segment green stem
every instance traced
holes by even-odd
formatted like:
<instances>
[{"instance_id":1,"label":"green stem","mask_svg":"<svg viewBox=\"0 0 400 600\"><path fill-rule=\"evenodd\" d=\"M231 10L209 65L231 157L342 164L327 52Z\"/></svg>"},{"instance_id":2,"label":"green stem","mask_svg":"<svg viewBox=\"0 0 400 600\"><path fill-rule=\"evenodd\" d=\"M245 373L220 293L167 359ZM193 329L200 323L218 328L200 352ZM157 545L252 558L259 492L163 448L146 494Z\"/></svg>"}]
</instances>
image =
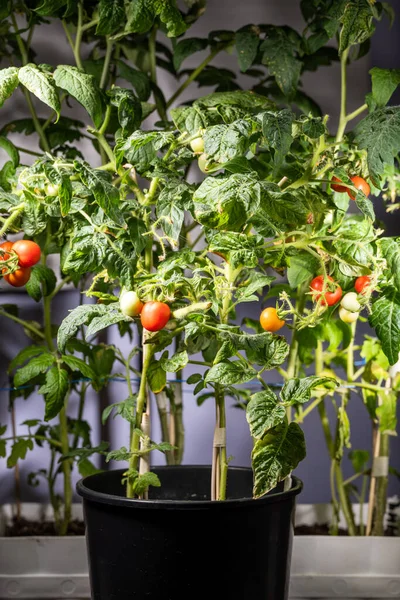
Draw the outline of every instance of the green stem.
<instances>
[{"instance_id":1,"label":"green stem","mask_svg":"<svg viewBox=\"0 0 400 600\"><path fill-rule=\"evenodd\" d=\"M19 438L30 439L34 439L39 441L43 441L48 443L56 448L61 448L61 444L62 443L57 440L44 436L33 434L22 434L17 436L18 440ZM11 437L2 437L2 440L6 441L15 439L12 435Z\"/></svg>"},{"instance_id":2,"label":"green stem","mask_svg":"<svg viewBox=\"0 0 400 600\"><path fill-rule=\"evenodd\" d=\"M78 422L82 421L84 407L87 388L88 388L88 384L83 383L80 390L79 395L79 402L78 407L77 420ZM72 448L75 449L77 448L79 439L79 429L78 427L78 431L75 435L72 444Z\"/></svg>"},{"instance_id":3,"label":"green stem","mask_svg":"<svg viewBox=\"0 0 400 600\"><path fill-rule=\"evenodd\" d=\"M32 333L39 338L40 338L45 341L45 336L43 332L42 332L34 326L27 322L7 312L0 308L0 316L2 316L6 317L15 322L19 324L24 328L28 330Z\"/></svg>"},{"instance_id":4,"label":"green stem","mask_svg":"<svg viewBox=\"0 0 400 600\"><path fill-rule=\"evenodd\" d=\"M13 207L12 212L10 215L5 221L1 229L0 230L0 237L4 235L14 222L19 216L23 211L25 207L25 203L21 203L14 208Z\"/></svg>"},{"instance_id":5,"label":"green stem","mask_svg":"<svg viewBox=\"0 0 400 600\"><path fill-rule=\"evenodd\" d=\"M141 378L137 399L135 421L135 429L140 431L142 424L142 420L147 398L147 374L150 366L154 351L150 344L146 344L146 333L144 333L142 346L143 350L143 362ZM129 471L137 471L138 467L139 458L137 454L140 448L140 436L138 432L134 430L132 437L130 449L132 454L129 461ZM134 496L133 486L130 478L128 475L127 490L127 498L133 498Z\"/></svg>"},{"instance_id":6,"label":"green stem","mask_svg":"<svg viewBox=\"0 0 400 600\"><path fill-rule=\"evenodd\" d=\"M341 468L340 464L336 460L335 471L335 475L340 504L348 527L348 532L350 536L355 536L357 533L355 524L354 517L349 500L345 487L343 483L343 477Z\"/></svg>"},{"instance_id":7,"label":"green stem","mask_svg":"<svg viewBox=\"0 0 400 600\"><path fill-rule=\"evenodd\" d=\"M47 479L48 483L49 491L50 502L52 506L53 510L55 526L56 531L59 532L60 528L60 524L59 501L57 496L54 491L55 479L53 475L56 454L54 449L51 449L51 457Z\"/></svg>"},{"instance_id":8,"label":"green stem","mask_svg":"<svg viewBox=\"0 0 400 600\"><path fill-rule=\"evenodd\" d=\"M373 525L371 535L376 536L384 536L384 520L386 512L387 502L388 474L376 477L375 507ZM381 439L379 455L381 457L389 457L389 435L381 433Z\"/></svg>"},{"instance_id":9,"label":"green stem","mask_svg":"<svg viewBox=\"0 0 400 600\"><path fill-rule=\"evenodd\" d=\"M210 53L210 54L189 76L185 81L176 91L168 101L166 105L168 109L174 102L185 90L197 77L204 69L215 57L223 48L219 48Z\"/></svg>"},{"instance_id":10,"label":"green stem","mask_svg":"<svg viewBox=\"0 0 400 600\"><path fill-rule=\"evenodd\" d=\"M291 341L288 359L287 374L288 379L295 377L297 373L297 362L298 350L299 346L296 334L296 322L297 318L294 316L293 323L292 337ZM306 302L306 289L303 285L298 288L298 297L296 303L296 312L301 315L304 310ZM286 410L288 420L290 423L292 416L291 411L291 407L289 405Z\"/></svg>"},{"instance_id":11,"label":"green stem","mask_svg":"<svg viewBox=\"0 0 400 600\"><path fill-rule=\"evenodd\" d=\"M71 518L72 508L71 462L72 459L62 460L62 468L64 479L64 511L63 520L60 526L60 535L66 535ZM62 449L62 454L66 455L69 451L68 427L66 411L65 407L63 407L60 412L59 416L60 430L60 434Z\"/></svg>"},{"instance_id":12,"label":"green stem","mask_svg":"<svg viewBox=\"0 0 400 600\"><path fill-rule=\"evenodd\" d=\"M346 123L347 123L351 120L352 120L361 114L366 110L368 109L368 105L365 103L357 109L351 113L349 113L346 117Z\"/></svg>"},{"instance_id":13,"label":"green stem","mask_svg":"<svg viewBox=\"0 0 400 600\"><path fill-rule=\"evenodd\" d=\"M100 83L100 89L104 89L107 83L108 75L109 68L112 55L113 47L113 43L107 35L106 42L106 49Z\"/></svg>"},{"instance_id":14,"label":"green stem","mask_svg":"<svg viewBox=\"0 0 400 600\"><path fill-rule=\"evenodd\" d=\"M365 534L365 530L363 510L367 491L368 482L368 478L364 475L362 480L362 484L360 498L360 502L359 521L360 525L359 526L359 534L362 536L366 535Z\"/></svg>"},{"instance_id":15,"label":"green stem","mask_svg":"<svg viewBox=\"0 0 400 600\"><path fill-rule=\"evenodd\" d=\"M83 33L82 29L83 17L83 7L81 2L79 0L78 7L78 19L76 35L75 40L74 50L73 51L75 60L78 67L83 70L83 66L80 55L80 47Z\"/></svg>"},{"instance_id":16,"label":"green stem","mask_svg":"<svg viewBox=\"0 0 400 600\"><path fill-rule=\"evenodd\" d=\"M346 108L347 110L347 62L349 53L349 49L346 49L341 56L341 100L340 111L339 124L335 141L338 142L342 141L347 123Z\"/></svg>"},{"instance_id":17,"label":"green stem","mask_svg":"<svg viewBox=\"0 0 400 600\"><path fill-rule=\"evenodd\" d=\"M111 114L111 105L109 104L106 109L106 111L103 123L98 132L100 135L104 135L106 133L108 125L110 120ZM113 155L113 159L109 164L110 168L112 166L115 171L115 159ZM103 165L103 169L105 165Z\"/></svg>"}]
</instances>

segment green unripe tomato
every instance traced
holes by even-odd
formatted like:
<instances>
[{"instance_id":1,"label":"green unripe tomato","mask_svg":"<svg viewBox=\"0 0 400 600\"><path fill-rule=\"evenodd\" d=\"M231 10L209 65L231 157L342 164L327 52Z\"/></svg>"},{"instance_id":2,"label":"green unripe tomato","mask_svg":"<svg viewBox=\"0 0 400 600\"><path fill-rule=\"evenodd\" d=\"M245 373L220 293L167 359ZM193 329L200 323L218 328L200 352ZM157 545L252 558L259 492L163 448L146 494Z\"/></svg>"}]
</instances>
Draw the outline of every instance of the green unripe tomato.
<instances>
[{"instance_id":1,"label":"green unripe tomato","mask_svg":"<svg viewBox=\"0 0 400 600\"><path fill-rule=\"evenodd\" d=\"M207 154L203 153L199 156L198 160L198 164L200 171L202 171L204 173L208 173L207 166L207 158L208 160Z\"/></svg>"},{"instance_id":2,"label":"green unripe tomato","mask_svg":"<svg viewBox=\"0 0 400 600\"><path fill-rule=\"evenodd\" d=\"M191 148L195 154L200 154L204 153L204 141L202 137L198 137L194 139L190 142L190 144Z\"/></svg>"},{"instance_id":3,"label":"green unripe tomato","mask_svg":"<svg viewBox=\"0 0 400 600\"><path fill-rule=\"evenodd\" d=\"M54 197L58 196L59 190L59 186L55 184L48 184L45 189L45 192L46 196L50 196Z\"/></svg>"},{"instance_id":4,"label":"green unripe tomato","mask_svg":"<svg viewBox=\"0 0 400 600\"><path fill-rule=\"evenodd\" d=\"M121 294L119 301L121 311L125 316L134 317L140 314L143 308L143 304L140 300L136 292L132 291L126 291Z\"/></svg>"},{"instance_id":5,"label":"green unripe tomato","mask_svg":"<svg viewBox=\"0 0 400 600\"><path fill-rule=\"evenodd\" d=\"M357 294L354 292L350 292L345 294L341 301L341 307L348 311L353 312L359 312L361 307L361 306L358 300Z\"/></svg>"},{"instance_id":6,"label":"green unripe tomato","mask_svg":"<svg viewBox=\"0 0 400 600\"><path fill-rule=\"evenodd\" d=\"M354 322L358 319L359 313L357 312L353 312L349 311L342 307L339 310L339 316L342 321L349 324Z\"/></svg>"}]
</instances>

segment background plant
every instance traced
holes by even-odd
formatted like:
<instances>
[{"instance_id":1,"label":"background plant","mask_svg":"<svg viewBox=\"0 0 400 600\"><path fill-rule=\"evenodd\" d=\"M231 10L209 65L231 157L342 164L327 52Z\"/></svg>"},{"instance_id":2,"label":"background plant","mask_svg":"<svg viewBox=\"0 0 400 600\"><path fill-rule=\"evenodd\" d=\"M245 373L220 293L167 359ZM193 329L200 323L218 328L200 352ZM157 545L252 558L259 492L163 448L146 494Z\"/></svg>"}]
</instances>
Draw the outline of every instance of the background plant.
<instances>
[{"instance_id":1,"label":"background plant","mask_svg":"<svg viewBox=\"0 0 400 600\"><path fill-rule=\"evenodd\" d=\"M287 476L304 455L304 441L291 412L294 404L296 421L305 417L301 405L314 391L320 412L324 404L314 386L326 381L316 354L317 379L299 380L302 340L318 336L334 310L308 301L309 283L315 274L332 275L345 291L351 289L355 277L373 272L380 294L364 302L390 364L396 363L398 348L397 244L374 226L373 203L353 186L350 175L369 177L374 195L387 186L392 201L396 194L395 158L399 143L398 108L385 106L397 84L397 71L372 70L372 92L365 104L348 116L346 112L346 64L365 52L377 18L392 14L388 4L367 2L302 2L308 26L302 36L288 27L246 26L238 32L213 32L206 40L179 38L204 7L194 2L183 15L172 1L165 10L150 2L144 20L140 2L123 3L56 3L9 5L4 12L4 53L14 57L17 47L22 66L1 71L3 101L19 86L25 93L32 120L3 128L11 160L3 169L3 233L13 228L39 240L44 254L59 250L63 276L76 281L90 271L93 278L87 294L101 302L77 308L59 329L59 352L77 352L89 365L93 347L73 340L84 324L87 339L106 326L118 323L123 333L134 323L119 310L118 297L121 286L135 289L142 300L161 299L185 314L173 320L177 326L150 337L123 362L129 374L133 354L139 350L143 357L142 383L137 398L131 388L129 398L114 409L132 422L130 449L112 453L110 457L129 461L128 493L142 493L157 480L147 472L149 450L165 451L169 462L179 462L182 452L181 391L177 384L167 385L166 372L177 372L176 380L189 360L204 368L191 381L204 401L210 393L216 400L217 423L213 465L213 497L223 499L227 466L224 394L248 403L247 414L254 440L255 494L261 494ZM342 74L341 117L336 137L330 134L318 108L300 87L302 72L338 58L336 49L323 46L333 37L338 37ZM29 38L19 30L15 15L17 9L29 16L29 31L45 17L61 18L77 65L33 66ZM290 291L274 285L271 295L280 293L279 313L293 329L290 349L282 337L260 331L258 323L247 320L243 328L233 324L236 304L258 299L272 281L271 274L287 275ZM234 78L210 65L219 52L236 49L241 70L255 77L254 93L237 91ZM45 155L29 167L21 168L11 139L13 131L36 132ZM46 374L57 368L57 385L52 387L55 412L64 406L69 363L54 351L51 365L38 360ZM339 447L332 462L341 508L348 513L348 496L340 476L340 454L347 442L344 395L338 420ZM157 398L165 438L163 444L153 444L147 426L149 422L146 383ZM217 93L183 107L168 110L192 81L217 87ZM185 79L170 99L165 100L156 80L156 64ZM59 115L64 102L72 96L86 108L93 122L87 126ZM87 135L99 151L102 165L97 169L85 162L71 143ZM333 174L352 190L360 215L347 214L348 194L333 194L329 184ZM200 185L193 183L191 165L198 159L190 144L200 137L205 145L199 164L208 176ZM261 376L269 368L278 368L287 381L278 399ZM62 467L98 451L89 447L71 448L64 445ZM181 64L188 55L209 48L209 56L193 71L186 73ZM30 94L35 95L52 109L47 120L38 120ZM236 386L254 379L265 389L252 397ZM348 123L368 109L369 114L351 135L344 136ZM139 129L144 118L157 111L160 119L152 130ZM53 333L47 323L48 347L53 352ZM166 396L173 416L167 427ZM118 86L122 77L134 90ZM293 440L297 449L291 456L288 443ZM165 45L164 33L172 39L172 45Z\"/></svg>"}]
</instances>

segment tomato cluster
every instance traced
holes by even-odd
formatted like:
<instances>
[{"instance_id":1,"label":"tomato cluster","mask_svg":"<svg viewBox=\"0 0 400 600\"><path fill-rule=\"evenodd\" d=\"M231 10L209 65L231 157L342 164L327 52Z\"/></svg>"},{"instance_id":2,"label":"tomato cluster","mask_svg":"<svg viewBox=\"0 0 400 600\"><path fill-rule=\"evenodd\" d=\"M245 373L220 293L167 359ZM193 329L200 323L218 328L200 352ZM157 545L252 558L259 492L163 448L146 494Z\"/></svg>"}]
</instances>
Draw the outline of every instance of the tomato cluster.
<instances>
[{"instance_id":1,"label":"tomato cluster","mask_svg":"<svg viewBox=\"0 0 400 600\"><path fill-rule=\"evenodd\" d=\"M2 273L5 273L4 278L8 283L14 287L22 287L28 282L31 274L31 267L35 265L41 259L41 251L39 246L34 241L22 239L13 243L9 241L4 242L0 244L0 248L4 251L0 256L0 261L7 261L11 256L10 252L14 252L18 258L18 268L11 273L7 273L7 268L2 268Z\"/></svg>"},{"instance_id":2,"label":"tomato cluster","mask_svg":"<svg viewBox=\"0 0 400 600\"><path fill-rule=\"evenodd\" d=\"M331 306L335 305L341 299L342 295L342 290L340 286L334 281L332 277L329 276L328 275L325 282L324 276L321 275L314 278L311 282L310 287L312 295L314 301L320 301L322 305L326 305Z\"/></svg>"},{"instance_id":3,"label":"tomato cluster","mask_svg":"<svg viewBox=\"0 0 400 600\"><path fill-rule=\"evenodd\" d=\"M345 185L340 185L343 183L340 179L335 176L333 176L331 180L331 188L336 192L343 193L347 192L349 196L354 201L356 197L356 193ZM354 176L350 178L352 183L355 188L363 193L367 198L370 193L370 185L362 177L358 176Z\"/></svg>"},{"instance_id":4,"label":"tomato cluster","mask_svg":"<svg viewBox=\"0 0 400 600\"><path fill-rule=\"evenodd\" d=\"M131 317L140 316L142 326L148 331L155 332L163 329L170 319L171 313L170 307L165 303L157 301L142 302L136 292L132 291L126 291L121 294L119 302L121 311L124 315Z\"/></svg>"}]
</instances>

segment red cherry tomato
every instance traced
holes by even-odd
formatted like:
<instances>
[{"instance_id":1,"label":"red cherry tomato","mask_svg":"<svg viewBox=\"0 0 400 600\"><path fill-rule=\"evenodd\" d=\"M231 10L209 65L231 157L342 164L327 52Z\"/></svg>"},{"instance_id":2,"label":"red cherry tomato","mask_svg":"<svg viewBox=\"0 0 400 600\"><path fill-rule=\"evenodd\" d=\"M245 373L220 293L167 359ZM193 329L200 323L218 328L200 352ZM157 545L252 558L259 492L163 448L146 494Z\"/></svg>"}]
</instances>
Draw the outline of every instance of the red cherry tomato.
<instances>
[{"instance_id":1,"label":"red cherry tomato","mask_svg":"<svg viewBox=\"0 0 400 600\"><path fill-rule=\"evenodd\" d=\"M20 268L15 271L4 276L4 278L8 283L14 287L21 287L25 285L29 280L31 272L31 268L30 267L26 268Z\"/></svg>"},{"instance_id":2,"label":"red cherry tomato","mask_svg":"<svg viewBox=\"0 0 400 600\"><path fill-rule=\"evenodd\" d=\"M344 186L340 185L339 185L336 183L331 183L331 188L336 192L342 193L346 192L348 188ZM337 182L342 183L342 181L338 178L335 176L333 176L331 181L333 182Z\"/></svg>"},{"instance_id":3,"label":"red cherry tomato","mask_svg":"<svg viewBox=\"0 0 400 600\"><path fill-rule=\"evenodd\" d=\"M7 260L10 256L11 255L7 253L12 249L13 245L13 243L9 241L6 241L2 243L1 242L0 247L6 253L2 254L0 252L0 260Z\"/></svg>"},{"instance_id":4,"label":"red cherry tomato","mask_svg":"<svg viewBox=\"0 0 400 600\"><path fill-rule=\"evenodd\" d=\"M358 176L353 176L351 180L355 188L363 192L365 196L369 196L371 190L369 185L363 178ZM356 196L356 195L352 190L348 189L347 191L349 196L352 200L355 200Z\"/></svg>"},{"instance_id":5,"label":"red cherry tomato","mask_svg":"<svg viewBox=\"0 0 400 600\"><path fill-rule=\"evenodd\" d=\"M40 259L41 255L41 251L39 246L34 242L30 240L17 240L13 245L13 250L17 253L19 261L19 265L22 267L30 267L36 264Z\"/></svg>"},{"instance_id":6,"label":"red cherry tomato","mask_svg":"<svg viewBox=\"0 0 400 600\"><path fill-rule=\"evenodd\" d=\"M168 305L162 302L155 301L151 301L144 304L143 308L140 315L141 319L141 323L144 328L149 331L154 332L163 329L170 319L171 311Z\"/></svg>"},{"instance_id":7,"label":"red cherry tomato","mask_svg":"<svg viewBox=\"0 0 400 600\"><path fill-rule=\"evenodd\" d=\"M336 304L341 299L342 295L342 291L341 287L337 283L335 288L331 292L329 284L325 282L325 290L322 294L322 290L324 289L324 278L321 274L313 279L310 285L311 290L313 293L313 300L318 301L321 297L321 303L324 305L332 306ZM328 276L327 278L329 282L335 283L332 277Z\"/></svg>"},{"instance_id":8,"label":"red cherry tomato","mask_svg":"<svg viewBox=\"0 0 400 600\"><path fill-rule=\"evenodd\" d=\"M277 310L272 307L268 307L263 310L260 316L260 323L262 327L265 331L271 332L275 332L281 329L285 325L285 321L279 318L277 314Z\"/></svg>"},{"instance_id":9,"label":"red cherry tomato","mask_svg":"<svg viewBox=\"0 0 400 600\"><path fill-rule=\"evenodd\" d=\"M370 276L361 276L356 279L355 284L355 286L354 284L355 289L358 294L363 294L365 290L369 287L371 283L371 279Z\"/></svg>"}]
</instances>

